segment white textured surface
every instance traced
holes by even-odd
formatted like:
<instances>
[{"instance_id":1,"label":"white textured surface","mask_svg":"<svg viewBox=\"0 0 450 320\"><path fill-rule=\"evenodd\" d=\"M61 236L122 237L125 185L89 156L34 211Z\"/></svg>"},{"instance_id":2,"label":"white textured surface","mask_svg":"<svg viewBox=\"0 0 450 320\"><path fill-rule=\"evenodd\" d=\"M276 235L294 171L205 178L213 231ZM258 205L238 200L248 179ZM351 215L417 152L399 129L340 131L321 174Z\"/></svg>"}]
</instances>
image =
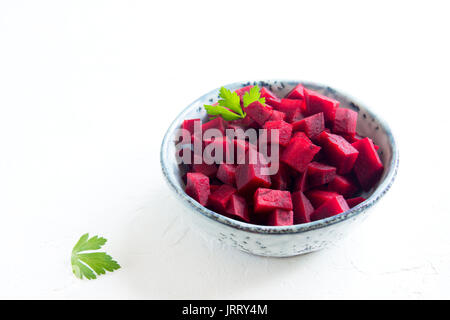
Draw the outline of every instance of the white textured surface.
<instances>
[{"instance_id":1,"label":"white textured surface","mask_svg":"<svg viewBox=\"0 0 450 320\"><path fill-rule=\"evenodd\" d=\"M3 1L0 5L0 198L2 258L0 265L0 298L450 298L450 206L448 202L448 121L449 117L448 82L450 49L446 33L450 26L443 2L431 1L422 6L408 2L378 2L370 5L357 2L293 2L238 1L219 2L59 1ZM192 230L188 219L163 182L159 164L159 146L166 128L178 112L198 96L222 84L252 78L297 78L331 84L362 100L387 119L396 134L400 149L400 170L396 183L360 228L333 248L301 257L280 259L254 257L210 242ZM69 264L70 249L83 232L102 235L109 239L106 249L124 266L121 270L92 281L79 281L72 276Z\"/></svg>"}]
</instances>

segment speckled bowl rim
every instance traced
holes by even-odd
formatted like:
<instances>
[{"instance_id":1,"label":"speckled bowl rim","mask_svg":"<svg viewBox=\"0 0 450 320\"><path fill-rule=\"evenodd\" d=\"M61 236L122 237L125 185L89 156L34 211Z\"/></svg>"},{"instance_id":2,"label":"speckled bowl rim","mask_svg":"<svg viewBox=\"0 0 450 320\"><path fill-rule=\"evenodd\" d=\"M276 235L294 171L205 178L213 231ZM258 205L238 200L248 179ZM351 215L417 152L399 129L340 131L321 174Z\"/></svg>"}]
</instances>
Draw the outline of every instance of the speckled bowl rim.
<instances>
[{"instance_id":1,"label":"speckled bowl rim","mask_svg":"<svg viewBox=\"0 0 450 320\"><path fill-rule=\"evenodd\" d=\"M162 141L160 155L160 160L163 174L169 185L179 199L187 206L205 217L227 226L252 233L280 235L300 233L322 228L344 221L356 216L370 208L383 197L393 184L398 170L399 160L399 152L394 137L390 128L386 122L380 117L372 112L366 105L355 99L350 95L338 89L332 88L341 94L365 109L369 115L377 120L381 125L387 134L388 140L392 148L392 155L390 168L382 182L364 202L343 213L327 218L307 223L288 226L265 226L252 224L239 221L226 217L206 208L190 197L185 192L169 173L164 160L169 148L169 143L174 143L170 138L178 127L180 122L196 103L219 91L218 87L200 97L188 105L174 120L169 127ZM271 82L302 83L302 84L327 88L331 87L318 83L299 80L272 79L262 81ZM248 83L250 81L243 81L224 85L228 87L240 86L244 83ZM262 80L255 80L259 83ZM253 79L250 83L254 83Z\"/></svg>"}]
</instances>

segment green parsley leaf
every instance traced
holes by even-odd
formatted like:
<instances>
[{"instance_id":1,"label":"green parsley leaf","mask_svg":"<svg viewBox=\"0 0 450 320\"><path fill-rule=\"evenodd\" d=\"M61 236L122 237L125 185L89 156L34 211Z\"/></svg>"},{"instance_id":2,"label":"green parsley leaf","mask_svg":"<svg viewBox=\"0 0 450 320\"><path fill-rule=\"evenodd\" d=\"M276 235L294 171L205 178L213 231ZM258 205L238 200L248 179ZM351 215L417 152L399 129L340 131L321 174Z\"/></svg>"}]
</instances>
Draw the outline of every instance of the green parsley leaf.
<instances>
[{"instance_id":1,"label":"green parsley leaf","mask_svg":"<svg viewBox=\"0 0 450 320\"><path fill-rule=\"evenodd\" d=\"M210 116L221 116L224 120L229 121L241 119L245 118L246 114L243 110L241 106L241 100L237 93L233 92L226 88L222 87L219 93L220 100L218 101L218 105L213 106L211 105L204 105L204 107ZM254 101L258 101L264 104L266 99L260 97L260 90L258 86L254 86L247 92L242 96L244 107L246 107Z\"/></svg>"},{"instance_id":2,"label":"green parsley leaf","mask_svg":"<svg viewBox=\"0 0 450 320\"><path fill-rule=\"evenodd\" d=\"M260 90L258 86L256 85L255 85L248 91L243 95L243 101L244 107L246 107L252 103L256 101L258 101L263 104L265 103L265 98L261 98L260 95Z\"/></svg>"},{"instance_id":3,"label":"green parsley leaf","mask_svg":"<svg viewBox=\"0 0 450 320\"><path fill-rule=\"evenodd\" d=\"M222 106L218 106L204 105L204 107L209 115L215 116L219 116L220 115L224 120L229 121L236 120L242 118L241 116L235 113L234 113Z\"/></svg>"},{"instance_id":4,"label":"green parsley leaf","mask_svg":"<svg viewBox=\"0 0 450 320\"><path fill-rule=\"evenodd\" d=\"M87 233L82 235L72 250L71 260L72 270L75 276L82 280L84 277L90 280L97 278L96 274L101 275L106 273L106 271L112 272L120 268L120 265L104 252L91 252L85 253L85 251L96 250L100 249L105 244L107 240L104 238L96 236L89 238L89 234Z\"/></svg>"},{"instance_id":5,"label":"green parsley leaf","mask_svg":"<svg viewBox=\"0 0 450 320\"><path fill-rule=\"evenodd\" d=\"M237 94L236 92L232 92L224 87L223 86L220 90L220 96L222 99L218 101L219 105L223 107L225 107L237 113L242 117L243 117L243 113L240 102L240 98Z\"/></svg>"}]
</instances>

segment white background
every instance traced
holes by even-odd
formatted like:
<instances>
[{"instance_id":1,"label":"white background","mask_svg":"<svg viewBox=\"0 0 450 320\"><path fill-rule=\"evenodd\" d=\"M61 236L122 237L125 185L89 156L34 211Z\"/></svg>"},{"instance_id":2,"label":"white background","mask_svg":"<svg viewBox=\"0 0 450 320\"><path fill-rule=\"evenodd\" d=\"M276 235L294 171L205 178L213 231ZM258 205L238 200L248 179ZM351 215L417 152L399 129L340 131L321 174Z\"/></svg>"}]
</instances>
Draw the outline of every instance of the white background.
<instances>
[{"instance_id":1,"label":"white background","mask_svg":"<svg viewBox=\"0 0 450 320\"><path fill-rule=\"evenodd\" d=\"M450 221L448 152L450 48L448 38L450 26L446 1L375 1L153 1L11 1L0 1L0 298L282 298L450 298ZM254 257L210 241L192 229L188 215L171 195L160 173L159 149L163 134L176 115L188 104L204 93L229 82L271 78L301 79L324 83L345 91L365 102L388 121L393 129L400 148L400 171L394 186L361 227L330 249L300 257L281 259ZM91 281L80 281L71 274L70 253L74 244L85 231L108 238L106 249L122 265L122 269Z\"/></svg>"}]
</instances>

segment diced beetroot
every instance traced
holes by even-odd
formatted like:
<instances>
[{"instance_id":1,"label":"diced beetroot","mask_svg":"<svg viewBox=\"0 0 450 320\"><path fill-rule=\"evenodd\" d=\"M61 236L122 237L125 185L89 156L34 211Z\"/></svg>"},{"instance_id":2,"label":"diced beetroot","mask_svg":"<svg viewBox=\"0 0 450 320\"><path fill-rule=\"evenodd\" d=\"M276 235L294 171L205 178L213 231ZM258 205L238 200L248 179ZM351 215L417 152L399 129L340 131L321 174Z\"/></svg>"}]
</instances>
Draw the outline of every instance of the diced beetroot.
<instances>
[{"instance_id":1,"label":"diced beetroot","mask_svg":"<svg viewBox=\"0 0 450 320\"><path fill-rule=\"evenodd\" d=\"M234 123L230 122L232 121L228 121L226 129L229 129L236 130L240 129L244 131L246 130L246 126L245 128L242 124Z\"/></svg>"},{"instance_id":2,"label":"diced beetroot","mask_svg":"<svg viewBox=\"0 0 450 320\"><path fill-rule=\"evenodd\" d=\"M370 190L380 179L384 169L383 165L376 151L373 143L370 138L364 138L351 145L359 151L359 155L357 159L355 164L354 171L358 180L365 191Z\"/></svg>"},{"instance_id":3,"label":"diced beetroot","mask_svg":"<svg viewBox=\"0 0 450 320\"><path fill-rule=\"evenodd\" d=\"M352 144L353 143L361 139L363 139L363 137L358 135L358 134L355 133L354 135L343 135L343 136L348 142Z\"/></svg>"},{"instance_id":4,"label":"diced beetroot","mask_svg":"<svg viewBox=\"0 0 450 320\"><path fill-rule=\"evenodd\" d=\"M262 166L266 166L270 163L269 162L265 156L261 153L257 151L257 147L252 144L248 142L246 142L245 146L246 148L245 153L242 157L242 154L238 154L237 157L237 164L256 164Z\"/></svg>"},{"instance_id":5,"label":"diced beetroot","mask_svg":"<svg viewBox=\"0 0 450 320\"><path fill-rule=\"evenodd\" d=\"M250 117L244 117L246 118L230 121L229 122L229 123L241 126L244 128L257 128L258 126L258 124Z\"/></svg>"},{"instance_id":6,"label":"diced beetroot","mask_svg":"<svg viewBox=\"0 0 450 320\"><path fill-rule=\"evenodd\" d=\"M289 177L288 175L289 173L287 167L281 163L280 164L278 172L275 175L271 176L272 185L271 186L272 189L281 190L287 190L288 188Z\"/></svg>"},{"instance_id":7,"label":"diced beetroot","mask_svg":"<svg viewBox=\"0 0 450 320\"><path fill-rule=\"evenodd\" d=\"M315 189L317 190L312 190L307 192L306 195L311 202L315 209L316 208L317 208L327 201L338 196L339 196L339 194L335 192Z\"/></svg>"},{"instance_id":8,"label":"diced beetroot","mask_svg":"<svg viewBox=\"0 0 450 320\"><path fill-rule=\"evenodd\" d=\"M231 185L235 185L235 181L236 169L235 165L222 163L219 166L216 177L224 183L227 184Z\"/></svg>"},{"instance_id":9,"label":"diced beetroot","mask_svg":"<svg viewBox=\"0 0 450 320\"><path fill-rule=\"evenodd\" d=\"M249 92L250 90L253 86L254 85L247 85L249 86L245 86L241 88L235 90L234 92L236 92L239 97L241 97L246 93L244 92Z\"/></svg>"},{"instance_id":10,"label":"diced beetroot","mask_svg":"<svg viewBox=\"0 0 450 320\"><path fill-rule=\"evenodd\" d=\"M214 176L217 173L218 169L216 164L209 164L203 163L201 164L193 164L192 167L193 172L200 173L202 173L207 176L210 177Z\"/></svg>"},{"instance_id":11,"label":"diced beetroot","mask_svg":"<svg viewBox=\"0 0 450 320\"><path fill-rule=\"evenodd\" d=\"M266 99L278 99L278 98L273 92L268 89L264 87L263 86L260 90L260 96Z\"/></svg>"},{"instance_id":12,"label":"diced beetroot","mask_svg":"<svg viewBox=\"0 0 450 320\"><path fill-rule=\"evenodd\" d=\"M204 123L202 126L202 132L204 133L206 130L214 128L220 130L223 136L225 134L225 130L226 126L225 121L222 117L218 117L214 119Z\"/></svg>"},{"instance_id":13,"label":"diced beetroot","mask_svg":"<svg viewBox=\"0 0 450 320\"><path fill-rule=\"evenodd\" d=\"M354 198L346 199L347 203L350 208L352 208L365 201L366 199L362 197L356 197Z\"/></svg>"},{"instance_id":14,"label":"diced beetroot","mask_svg":"<svg viewBox=\"0 0 450 320\"><path fill-rule=\"evenodd\" d=\"M337 175L336 176L328 185L328 190L336 192L344 196L344 197L348 197L351 196L358 191L358 188L355 183L348 178L343 176Z\"/></svg>"},{"instance_id":15,"label":"diced beetroot","mask_svg":"<svg viewBox=\"0 0 450 320\"><path fill-rule=\"evenodd\" d=\"M305 88L306 112L307 115L312 115L318 113L323 112L326 123L331 123L335 120L336 110L339 106L339 101L330 98L320 94L312 90L306 89Z\"/></svg>"},{"instance_id":16,"label":"diced beetroot","mask_svg":"<svg viewBox=\"0 0 450 320\"><path fill-rule=\"evenodd\" d=\"M266 97L265 99L265 103L268 105L269 105L275 109L278 109L280 107L281 103L281 99L277 98L270 98Z\"/></svg>"},{"instance_id":17,"label":"diced beetroot","mask_svg":"<svg viewBox=\"0 0 450 320\"><path fill-rule=\"evenodd\" d=\"M212 193L216 191L216 190L220 188L221 185L211 184L210 185L210 193Z\"/></svg>"},{"instance_id":18,"label":"diced beetroot","mask_svg":"<svg viewBox=\"0 0 450 320\"><path fill-rule=\"evenodd\" d=\"M201 155L193 154L193 162L191 166L190 167L192 172L202 173L207 176L209 177L213 177L217 174L218 166L215 164L206 164L203 160L202 156Z\"/></svg>"},{"instance_id":19,"label":"diced beetroot","mask_svg":"<svg viewBox=\"0 0 450 320\"><path fill-rule=\"evenodd\" d=\"M205 175L201 173L192 173L188 172L187 175L187 180L185 192L191 197L202 205L206 206L210 192L209 178Z\"/></svg>"},{"instance_id":20,"label":"diced beetroot","mask_svg":"<svg viewBox=\"0 0 450 320\"><path fill-rule=\"evenodd\" d=\"M349 173L352 169L358 156L358 150L353 147L349 142L342 137L338 135L328 133L324 131L317 138L320 144L324 150L326 156L329 163L337 167L337 174L344 174Z\"/></svg>"},{"instance_id":21,"label":"diced beetroot","mask_svg":"<svg viewBox=\"0 0 450 320\"><path fill-rule=\"evenodd\" d=\"M230 139L226 136L218 137L211 139L205 140L205 144L206 146L203 155L206 160L210 155L215 158L218 151L222 153L221 163L223 162L232 163L233 159L231 156L231 150L234 146L234 141Z\"/></svg>"},{"instance_id":22,"label":"diced beetroot","mask_svg":"<svg viewBox=\"0 0 450 320\"><path fill-rule=\"evenodd\" d=\"M281 161L288 165L299 172L303 172L314 157L315 155L321 148L315 145L308 139L304 133L299 132L291 139L289 143L283 151L281 155Z\"/></svg>"},{"instance_id":23,"label":"diced beetroot","mask_svg":"<svg viewBox=\"0 0 450 320\"><path fill-rule=\"evenodd\" d=\"M219 213L236 220L263 225L290 225L310 222L339 214L364 201L363 197L356 197L363 189L369 191L381 178L384 168L377 152L378 148L371 140L356 133L357 112L339 107L340 102L298 85L282 99L266 88L259 90L266 103L254 102L244 109L247 116L240 120L226 121L222 117L211 118L201 125L203 133L212 128L218 129L224 136L205 139L199 134L194 136L193 132L196 126L201 123L201 119L187 119L180 126L191 134L191 144L187 132L181 150L177 149L178 155L182 152L192 154L194 162L180 166L186 193L201 204ZM235 130L242 134L248 128L267 130L268 135L259 133L256 141L249 142L249 137L237 135L232 139L225 136L225 128ZM269 168L274 160L272 146L280 153L279 171L269 177ZM236 90L242 101L242 96L254 86L250 85ZM280 138L276 141L272 141L271 132L278 131ZM223 159L218 159L216 154L219 149L225 151ZM266 156L264 150L257 149L265 143L268 147ZM210 165L204 163L212 160L218 162ZM205 158L212 155L213 159Z\"/></svg>"},{"instance_id":24,"label":"diced beetroot","mask_svg":"<svg viewBox=\"0 0 450 320\"><path fill-rule=\"evenodd\" d=\"M303 85L299 84L286 96L286 98L293 99L299 99L303 100L305 98L304 89Z\"/></svg>"},{"instance_id":25,"label":"diced beetroot","mask_svg":"<svg viewBox=\"0 0 450 320\"><path fill-rule=\"evenodd\" d=\"M353 135L344 135L344 137L349 143L353 144L355 142L365 138L366 137L361 136L357 134ZM374 144L375 150L377 150L378 151L380 147L378 145ZM373 141L372 142L373 144Z\"/></svg>"},{"instance_id":26,"label":"diced beetroot","mask_svg":"<svg viewBox=\"0 0 450 320\"><path fill-rule=\"evenodd\" d=\"M272 113L272 108L269 106L261 104L259 101L255 101L249 105L245 108L245 111L250 118L251 118L261 126L269 119Z\"/></svg>"},{"instance_id":27,"label":"diced beetroot","mask_svg":"<svg viewBox=\"0 0 450 320\"><path fill-rule=\"evenodd\" d=\"M195 122L200 122L201 125L201 120L199 119L187 119L189 120L184 120L181 127L182 129L187 130L189 131L191 135L194 133L194 126Z\"/></svg>"},{"instance_id":28,"label":"diced beetroot","mask_svg":"<svg viewBox=\"0 0 450 320\"><path fill-rule=\"evenodd\" d=\"M292 192L292 197L294 217L294 223L297 224L311 222L311 218L310 217L313 212L314 212L314 208L311 203L305 195L304 195L302 191L297 191L293 193Z\"/></svg>"},{"instance_id":29,"label":"diced beetroot","mask_svg":"<svg viewBox=\"0 0 450 320\"><path fill-rule=\"evenodd\" d=\"M286 116L286 114L282 112L275 110L273 110L271 117L266 121L274 121L285 120Z\"/></svg>"},{"instance_id":30,"label":"diced beetroot","mask_svg":"<svg viewBox=\"0 0 450 320\"><path fill-rule=\"evenodd\" d=\"M297 117L302 114L302 109L304 102L303 100L288 99L284 98L283 98L277 110L286 114L286 119L284 119L288 122L292 121L294 117Z\"/></svg>"},{"instance_id":31,"label":"diced beetroot","mask_svg":"<svg viewBox=\"0 0 450 320\"><path fill-rule=\"evenodd\" d=\"M307 167L304 172L299 175L299 176L295 181L294 187L294 191L300 191L305 192L308 188L309 187L307 183L308 167Z\"/></svg>"},{"instance_id":32,"label":"diced beetroot","mask_svg":"<svg viewBox=\"0 0 450 320\"><path fill-rule=\"evenodd\" d=\"M328 183L333 180L336 176L336 168L322 163L316 162L311 162L308 166L308 173L307 177L308 181L308 186L313 187L323 185Z\"/></svg>"},{"instance_id":33,"label":"diced beetroot","mask_svg":"<svg viewBox=\"0 0 450 320\"><path fill-rule=\"evenodd\" d=\"M262 187L268 188L271 184L270 176L262 174L261 170L262 166L259 164L242 164L237 166L236 173L236 185L238 190L240 194L245 195L249 195L253 193L257 188Z\"/></svg>"},{"instance_id":34,"label":"diced beetroot","mask_svg":"<svg viewBox=\"0 0 450 320\"><path fill-rule=\"evenodd\" d=\"M312 213L311 218L312 221L314 221L322 219L336 215L344 212L350 209L345 199L340 195L338 195L338 196L328 200L324 203Z\"/></svg>"},{"instance_id":35,"label":"diced beetroot","mask_svg":"<svg viewBox=\"0 0 450 320\"><path fill-rule=\"evenodd\" d=\"M302 113L301 109L297 109L297 110L293 116L291 120L291 123L297 122L305 118L303 112Z\"/></svg>"},{"instance_id":36,"label":"diced beetroot","mask_svg":"<svg viewBox=\"0 0 450 320\"><path fill-rule=\"evenodd\" d=\"M358 113L350 109L338 108L336 112L335 118L333 126L333 132L341 135L354 136L356 132L356 127L357 123Z\"/></svg>"},{"instance_id":37,"label":"diced beetroot","mask_svg":"<svg viewBox=\"0 0 450 320\"><path fill-rule=\"evenodd\" d=\"M293 210L292 204L291 195L289 191L274 190L265 188L258 188L254 195L254 209L255 213L269 212L277 208L287 210Z\"/></svg>"},{"instance_id":38,"label":"diced beetroot","mask_svg":"<svg viewBox=\"0 0 450 320\"><path fill-rule=\"evenodd\" d=\"M309 138L314 138L318 135L323 131L325 130L325 127L324 116L323 112L321 112L303 119L292 123L294 132L295 131L304 131Z\"/></svg>"},{"instance_id":39,"label":"diced beetroot","mask_svg":"<svg viewBox=\"0 0 450 320\"><path fill-rule=\"evenodd\" d=\"M228 202L228 205L226 209L225 215L230 217L231 218L239 220L246 222L250 222L250 218L248 209L247 204L245 198L242 197L236 194L233 194L230 198Z\"/></svg>"},{"instance_id":40,"label":"diced beetroot","mask_svg":"<svg viewBox=\"0 0 450 320\"><path fill-rule=\"evenodd\" d=\"M250 147L250 143L244 140L236 139L234 141L234 152L235 164L238 164L249 163L244 160L247 158L246 154Z\"/></svg>"},{"instance_id":41,"label":"diced beetroot","mask_svg":"<svg viewBox=\"0 0 450 320\"><path fill-rule=\"evenodd\" d=\"M271 212L270 213L268 217L268 225L273 226L286 226L293 225L293 211L291 210L276 209Z\"/></svg>"},{"instance_id":42,"label":"diced beetroot","mask_svg":"<svg viewBox=\"0 0 450 320\"><path fill-rule=\"evenodd\" d=\"M238 191L233 187L229 185L225 184L223 184L215 191L209 195L208 204L209 207L214 210L220 213L224 213L227 207L230 197Z\"/></svg>"},{"instance_id":43,"label":"diced beetroot","mask_svg":"<svg viewBox=\"0 0 450 320\"><path fill-rule=\"evenodd\" d=\"M247 203L248 206L250 219L251 223L261 225L268 225L268 216L269 215L265 214L254 213L251 206Z\"/></svg>"},{"instance_id":44,"label":"diced beetroot","mask_svg":"<svg viewBox=\"0 0 450 320\"><path fill-rule=\"evenodd\" d=\"M263 128L267 130L267 142L274 143L278 143L282 146L286 146L289 142L291 137L292 131L292 125L282 120L278 121L268 121L264 124ZM271 134L272 130L278 130L279 136L279 140L277 141L272 141L271 136Z\"/></svg>"}]
</instances>

